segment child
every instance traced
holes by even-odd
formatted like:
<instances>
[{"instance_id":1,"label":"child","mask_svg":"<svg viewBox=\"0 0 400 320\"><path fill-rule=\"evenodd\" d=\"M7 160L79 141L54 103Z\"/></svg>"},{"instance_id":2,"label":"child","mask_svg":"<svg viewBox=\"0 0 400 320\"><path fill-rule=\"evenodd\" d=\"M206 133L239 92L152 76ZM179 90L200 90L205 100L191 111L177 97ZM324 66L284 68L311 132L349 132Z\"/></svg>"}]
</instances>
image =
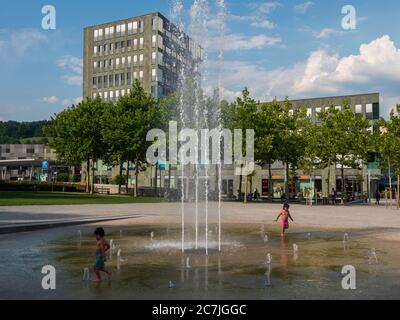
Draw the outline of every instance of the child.
<instances>
[{"instance_id":1,"label":"child","mask_svg":"<svg viewBox=\"0 0 400 320\"><path fill-rule=\"evenodd\" d=\"M277 222L280 217L282 226L281 236L284 237L284 236L286 229L289 229L289 218L292 222L294 221L291 216L289 210L290 207L289 204L285 203L283 207L283 209L278 216L275 221Z\"/></svg>"},{"instance_id":2,"label":"child","mask_svg":"<svg viewBox=\"0 0 400 320\"><path fill-rule=\"evenodd\" d=\"M100 282L102 281L101 277L100 272L103 272L107 274L110 279L111 275L111 272L105 269L106 253L110 248L110 244L106 241L105 236L105 232L103 228L97 228L94 232L94 234L96 238L97 243L96 244L96 254L95 263L94 267L97 279L96 282Z\"/></svg>"}]
</instances>

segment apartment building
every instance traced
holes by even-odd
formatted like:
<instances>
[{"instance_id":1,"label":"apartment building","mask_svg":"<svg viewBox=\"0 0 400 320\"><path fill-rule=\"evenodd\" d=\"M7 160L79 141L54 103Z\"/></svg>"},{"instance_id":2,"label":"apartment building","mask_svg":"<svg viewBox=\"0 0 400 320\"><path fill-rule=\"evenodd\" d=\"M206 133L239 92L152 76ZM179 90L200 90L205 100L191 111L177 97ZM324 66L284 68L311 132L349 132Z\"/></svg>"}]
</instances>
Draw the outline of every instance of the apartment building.
<instances>
[{"instance_id":1,"label":"apartment building","mask_svg":"<svg viewBox=\"0 0 400 320\"><path fill-rule=\"evenodd\" d=\"M121 96L129 93L133 82L138 79L146 91L150 93L157 99L168 95L178 88L181 73L184 69L194 72L196 64L203 59L203 50L191 38L180 30L164 16L159 13L152 13L144 15L88 27L84 29L84 55L83 96L93 98L99 95L102 99L115 101Z\"/></svg>"}]
</instances>

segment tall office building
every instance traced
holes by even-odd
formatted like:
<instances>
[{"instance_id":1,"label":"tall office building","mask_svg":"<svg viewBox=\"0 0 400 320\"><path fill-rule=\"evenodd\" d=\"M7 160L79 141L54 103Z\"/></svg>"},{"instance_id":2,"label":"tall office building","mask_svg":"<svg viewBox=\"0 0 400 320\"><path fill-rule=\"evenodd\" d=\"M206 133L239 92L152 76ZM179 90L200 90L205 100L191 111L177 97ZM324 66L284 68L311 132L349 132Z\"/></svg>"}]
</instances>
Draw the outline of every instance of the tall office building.
<instances>
[{"instance_id":1,"label":"tall office building","mask_svg":"<svg viewBox=\"0 0 400 320\"><path fill-rule=\"evenodd\" d=\"M153 13L145 15L84 28L84 57L83 96L92 98L98 95L105 100L115 100L128 93L134 81L138 79L146 91L152 94L155 99L168 95L178 88L181 71L186 70L193 73L197 63L201 61L203 53L201 47L196 44L189 36L182 32L172 23L160 13Z\"/></svg>"}]
</instances>

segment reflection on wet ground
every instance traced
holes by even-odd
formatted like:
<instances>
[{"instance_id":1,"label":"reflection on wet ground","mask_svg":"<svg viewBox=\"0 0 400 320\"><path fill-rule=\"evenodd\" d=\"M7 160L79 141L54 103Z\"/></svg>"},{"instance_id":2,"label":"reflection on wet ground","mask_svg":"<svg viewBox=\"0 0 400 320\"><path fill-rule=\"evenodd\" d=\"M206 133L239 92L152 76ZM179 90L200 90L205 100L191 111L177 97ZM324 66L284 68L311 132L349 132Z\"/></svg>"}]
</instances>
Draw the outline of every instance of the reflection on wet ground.
<instances>
[{"instance_id":1,"label":"reflection on wet ground","mask_svg":"<svg viewBox=\"0 0 400 320\"><path fill-rule=\"evenodd\" d=\"M82 281L84 268L90 268L90 277L93 278L94 248L93 227L72 227L60 230L4 236L0 238L0 259L3 270L0 275L0 299L47 299L336 299L400 299L400 253L396 242L377 239L372 232L348 232L348 239L344 236L344 232L303 230L295 229L283 240L278 233L256 225L230 225L223 228L222 254L217 251L217 231L213 226L209 235L211 248L209 256L205 256L202 241L198 250L189 238L185 254L181 254L180 230L177 226L135 227L120 230L116 227L106 228L108 240L113 240L114 248L108 256L107 267L114 271L112 281L98 284L88 281ZM41 267L47 264L55 265L57 272L57 289L52 292L41 290ZM341 270L344 265L353 265L357 271L357 290L343 290ZM378 261L370 259L372 247L375 251Z\"/></svg>"}]
</instances>

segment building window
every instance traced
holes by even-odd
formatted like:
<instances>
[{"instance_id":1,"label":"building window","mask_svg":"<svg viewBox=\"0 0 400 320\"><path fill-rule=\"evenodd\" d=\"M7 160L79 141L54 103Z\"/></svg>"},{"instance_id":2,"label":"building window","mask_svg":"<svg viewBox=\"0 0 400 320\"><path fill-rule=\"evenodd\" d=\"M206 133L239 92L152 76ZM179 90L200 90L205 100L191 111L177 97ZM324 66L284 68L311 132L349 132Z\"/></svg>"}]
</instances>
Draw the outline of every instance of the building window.
<instances>
[{"instance_id":1,"label":"building window","mask_svg":"<svg viewBox=\"0 0 400 320\"><path fill-rule=\"evenodd\" d=\"M307 108L307 116L311 118L312 116L312 108Z\"/></svg>"},{"instance_id":2,"label":"building window","mask_svg":"<svg viewBox=\"0 0 400 320\"><path fill-rule=\"evenodd\" d=\"M139 22L139 32L142 33L144 32L144 21L142 20L140 21Z\"/></svg>"},{"instance_id":3,"label":"building window","mask_svg":"<svg viewBox=\"0 0 400 320\"><path fill-rule=\"evenodd\" d=\"M342 107L340 106L335 106L335 110L341 111L342 109Z\"/></svg>"},{"instance_id":4,"label":"building window","mask_svg":"<svg viewBox=\"0 0 400 320\"><path fill-rule=\"evenodd\" d=\"M156 69L152 69L152 81L156 81L157 79L157 70Z\"/></svg>"},{"instance_id":5,"label":"building window","mask_svg":"<svg viewBox=\"0 0 400 320\"><path fill-rule=\"evenodd\" d=\"M131 23L128 23L128 35L131 35L133 32L133 22L129 22Z\"/></svg>"},{"instance_id":6,"label":"building window","mask_svg":"<svg viewBox=\"0 0 400 320\"><path fill-rule=\"evenodd\" d=\"M110 97L110 99L113 99L114 97L114 91L110 91L110 95L109 93Z\"/></svg>"},{"instance_id":7,"label":"building window","mask_svg":"<svg viewBox=\"0 0 400 320\"><path fill-rule=\"evenodd\" d=\"M157 35L153 35L152 38L152 47L155 48L157 44Z\"/></svg>"},{"instance_id":8,"label":"building window","mask_svg":"<svg viewBox=\"0 0 400 320\"><path fill-rule=\"evenodd\" d=\"M139 22L135 21L133 23L133 34L137 34L138 32L138 23Z\"/></svg>"},{"instance_id":9,"label":"building window","mask_svg":"<svg viewBox=\"0 0 400 320\"><path fill-rule=\"evenodd\" d=\"M156 64L157 60L156 62L157 58L157 53L156 52L152 52L152 64Z\"/></svg>"},{"instance_id":10,"label":"building window","mask_svg":"<svg viewBox=\"0 0 400 320\"><path fill-rule=\"evenodd\" d=\"M132 80L131 73L127 73L126 76L127 81L127 85L131 85L132 84Z\"/></svg>"},{"instance_id":11,"label":"building window","mask_svg":"<svg viewBox=\"0 0 400 320\"><path fill-rule=\"evenodd\" d=\"M119 86L119 74L115 74L115 79L114 84L115 86Z\"/></svg>"},{"instance_id":12,"label":"building window","mask_svg":"<svg viewBox=\"0 0 400 320\"><path fill-rule=\"evenodd\" d=\"M139 78L142 79L143 79L144 75L144 73L142 69L139 73Z\"/></svg>"},{"instance_id":13,"label":"building window","mask_svg":"<svg viewBox=\"0 0 400 320\"><path fill-rule=\"evenodd\" d=\"M125 75L123 72L120 76L121 86L124 86L125 84Z\"/></svg>"},{"instance_id":14,"label":"building window","mask_svg":"<svg viewBox=\"0 0 400 320\"><path fill-rule=\"evenodd\" d=\"M140 65L143 65L144 57L143 53L142 55L141 53L139 59Z\"/></svg>"},{"instance_id":15,"label":"building window","mask_svg":"<svg viewBox=\"0 0 400 320\"><path fill-rule=\"evenodd\" d=\"M357 114L361 114L362 112L362 105L361 104L357 104L356 106L355 104L355 113Z\"/></svg>"},{"instance_id":16,"label":"building window","mask_svg":"<svg viewBox=\"0 0 400 320\"><path fill-rule=\"evenodd\" d=\"M144 38L140 38L139 45L139 49L142 50L144 46Z\"/></svg>"},{"instance_id":17,"label":"building window","mask_svg":"<svg viewBox=\"0 0 400 320\"><path fill-rule=\"evenodd\" d=\"M366 118L370 120L374 119L373 118L373 104L366 104Z\"/></svg>"},{"instance_id":18,"label":"building window","mask_svg":"<svg viewBox=\"0 0 400 320\"><path fill-rule=\"evenodd\" d=\"M108 80L109 84L109 87L112 87L113 85L113 75L109 75L109 82Z\"/></svg>"},{"instance_id":19,"label":"building window","mask_svg":"<svg viewBox=\"0 0 400 320\"><path fill-rule=\"evenodd\" d=\"M133 56L133 60L135 67L137 65L138 59L137 55L135 55Z\"/></svg>"},{"instance_id":20,"label":"building window","mask_svg":"<svg viewBox=\"0 0 400 320\"><path fill-rule=\"evenodd\" d=\"M158 29L158 17L153 17L152 20L152 29L153 31L157 31Z\"/></svg>"}]
</instances>

